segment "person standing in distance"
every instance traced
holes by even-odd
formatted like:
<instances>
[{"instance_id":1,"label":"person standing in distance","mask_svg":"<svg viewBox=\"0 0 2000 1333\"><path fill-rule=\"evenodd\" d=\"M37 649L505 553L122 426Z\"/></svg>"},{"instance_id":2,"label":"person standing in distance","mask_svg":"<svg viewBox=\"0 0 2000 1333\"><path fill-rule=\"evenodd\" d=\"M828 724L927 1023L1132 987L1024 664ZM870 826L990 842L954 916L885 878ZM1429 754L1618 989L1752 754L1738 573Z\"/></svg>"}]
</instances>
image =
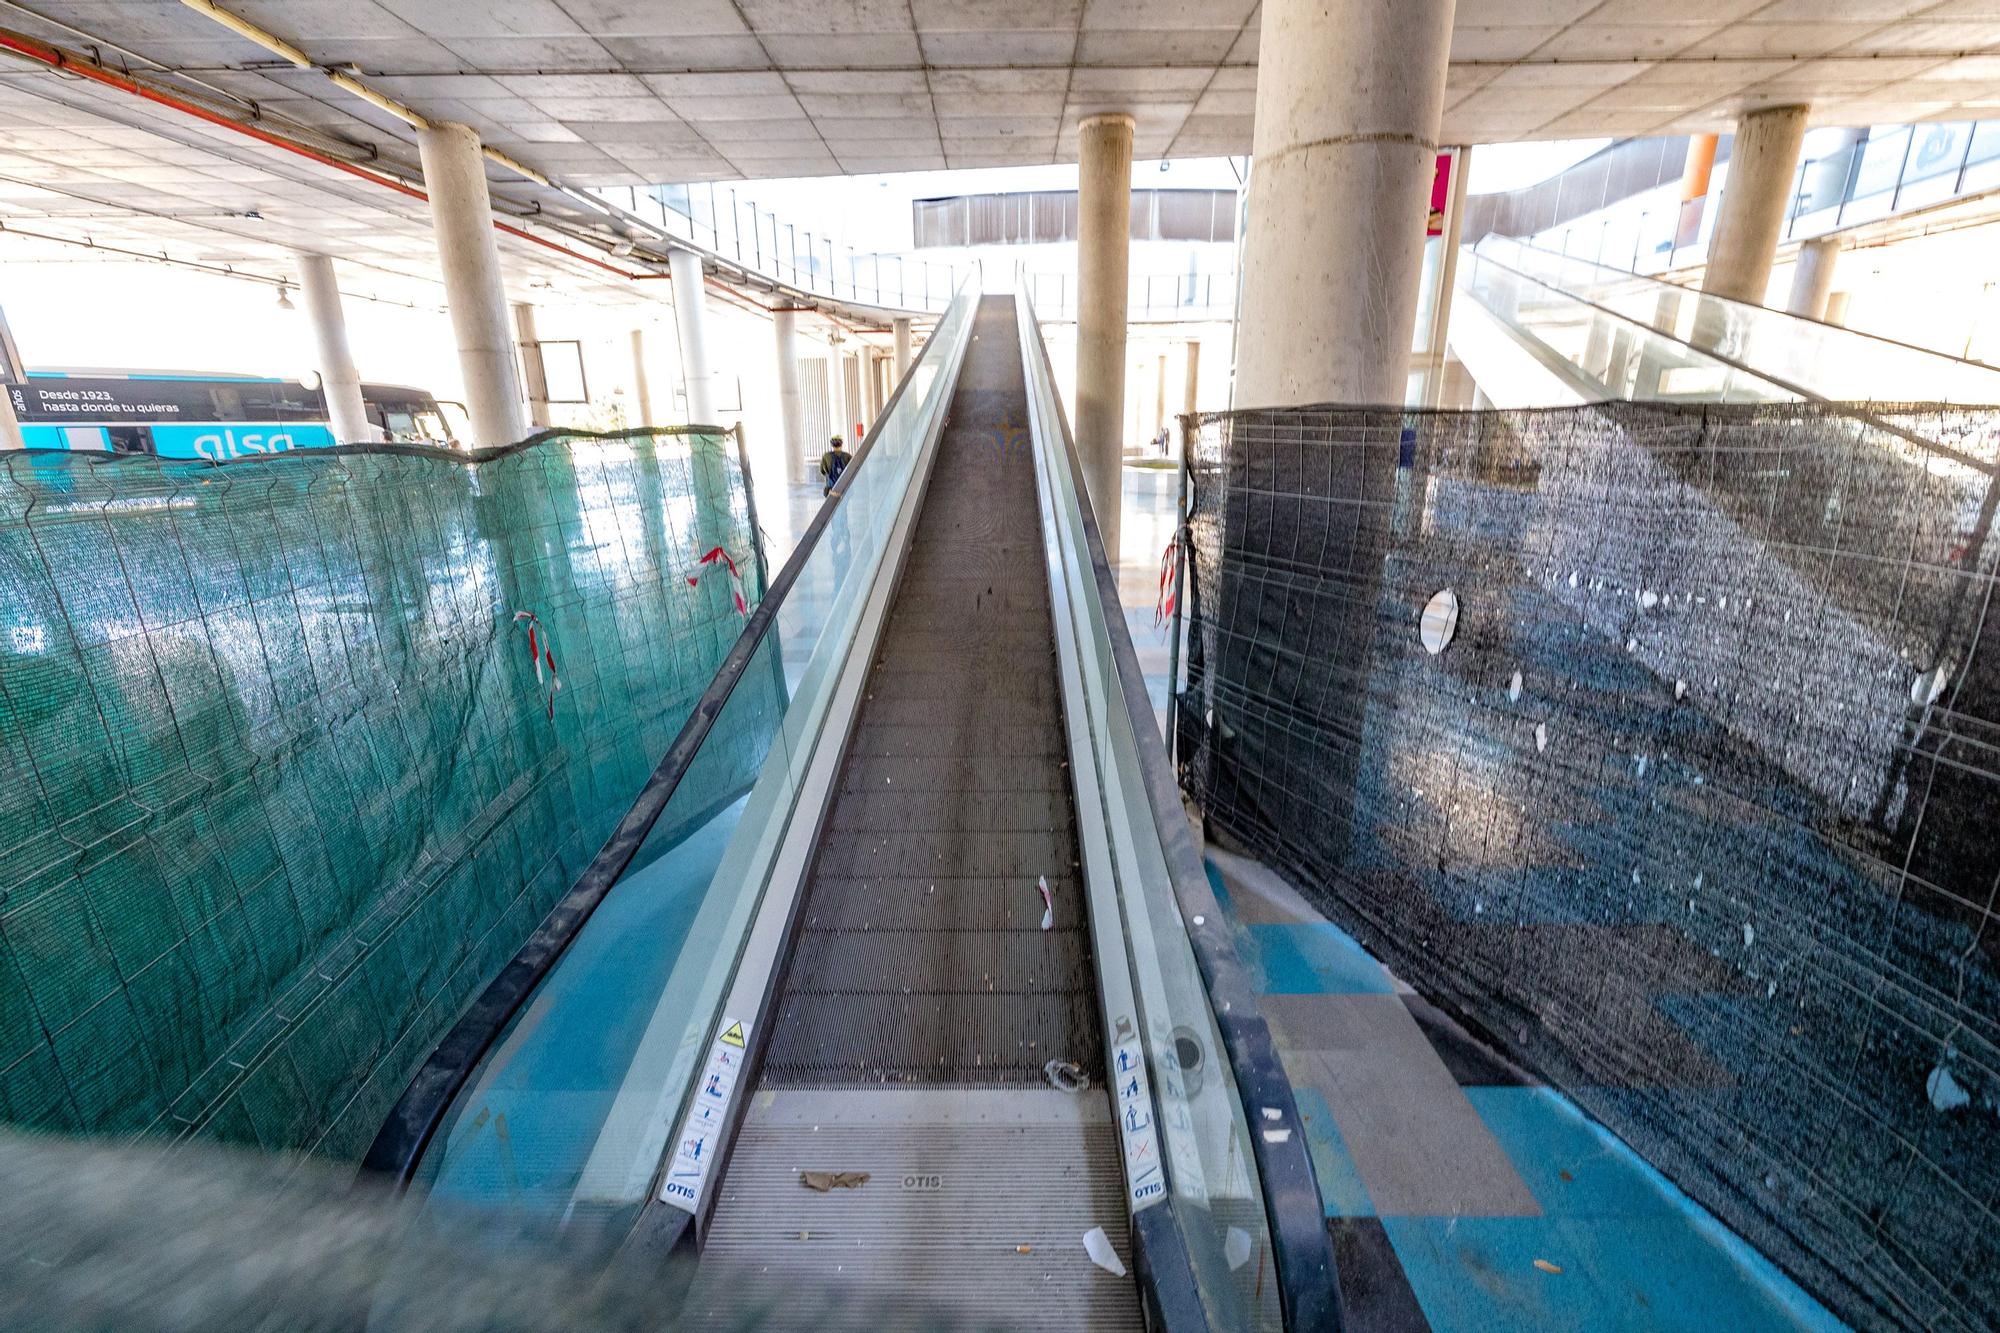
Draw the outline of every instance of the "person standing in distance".
<instances>
[{"instance_id":1,"label":"person standing in distance","mask_svg":"<svg viewBox=\"0 0 2000 1333\"><path fill-rule=\"evenodd\" d=\"M836 435L831 438L830 447L823 453L818 468L824 480L822 492L823 496L830 495L831 490L841 477L853 457L844 447L843 436Z\"/></svg>"}]
</instances>

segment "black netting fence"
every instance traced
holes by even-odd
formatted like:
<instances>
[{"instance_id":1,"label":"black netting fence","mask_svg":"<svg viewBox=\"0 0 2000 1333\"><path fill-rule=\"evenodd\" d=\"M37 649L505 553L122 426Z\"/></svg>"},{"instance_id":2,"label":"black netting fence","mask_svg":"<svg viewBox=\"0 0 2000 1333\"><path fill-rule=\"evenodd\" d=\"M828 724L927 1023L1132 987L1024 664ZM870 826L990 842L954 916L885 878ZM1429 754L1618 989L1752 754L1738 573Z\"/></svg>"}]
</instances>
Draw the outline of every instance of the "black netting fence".
<instances>
[{"instance_id":1,"label":"black netting fence","mask_svg":"<svg viewBox=\"0 0 2000 1333\"><path fill-rule=\"evenodd\" d=\"M391 447L295 453L222 465L51 452L0 454L0 1119L49 1131L215 1138L350 1157L365 1149L418 1061L572 883L664 753L742 625L718 546L735 561L752 605L763 591L750 496L732 437L661 430L601 437L555 434L478 458Z\"/></svg>"},{"instance_id":2,"label":"black netting fence","mask_svg":"<svg viewBox=\"0 0 2000 1333\"><path fill-rule=\"evenodd\" d=\"M1811 405L1692 408L1615 404L1536 412L1253 411L1200 419L1195 449L1190 674L1176 717L1184 783L1217 828L1273 863L1403 975L1553 1082L1852 1321L1867 1327L1970 1329L2000 1325L2000 922L1994 918L2000 813L2000 625L1989 631L2000 410L1878 409L1866 419Z\"/></svg>"}]
</instances>

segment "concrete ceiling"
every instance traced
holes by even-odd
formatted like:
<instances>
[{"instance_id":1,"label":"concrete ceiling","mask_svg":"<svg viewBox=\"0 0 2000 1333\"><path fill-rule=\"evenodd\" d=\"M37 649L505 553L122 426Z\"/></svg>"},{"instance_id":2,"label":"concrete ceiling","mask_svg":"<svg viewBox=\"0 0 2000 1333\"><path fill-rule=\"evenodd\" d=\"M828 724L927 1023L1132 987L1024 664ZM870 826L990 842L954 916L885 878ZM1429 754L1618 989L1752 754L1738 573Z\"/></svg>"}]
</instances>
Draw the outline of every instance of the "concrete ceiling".
<instances>
[{"instance_id":1,"label":"concrete ceiling","mask_svg":"<svg viewBox=\"0 0 2000 1333\"><path fill-rule=\"evenodd\" d=\"M1134 113L1140 158L1246 153L1250 151L1259 14L1253 0L221 0L224 7L433 117L466 121L492 145L569 186L608 186L1073 161L1078 120L1101 109ZM1442 137L1448 143L1723 129L1747 107L1809 100L1815 124L2000 117L2000 0L1459 0ZM92 221L104 237L157 246L162 218L215 236L214 257L260 253L255 244L321 247L393 274L432 270L424 208L236 134L51 72L0 62L0 214ZM339 143L411 164L415 156L408 126L172 0L0 0L0 25L226 100L235 114L307 126ZM552 271L616 300L622 281L508 244L517 282L547 281ZM588 213L495 167L495 187L556 221L588 222Z\"/></svg>"}]
</instances>

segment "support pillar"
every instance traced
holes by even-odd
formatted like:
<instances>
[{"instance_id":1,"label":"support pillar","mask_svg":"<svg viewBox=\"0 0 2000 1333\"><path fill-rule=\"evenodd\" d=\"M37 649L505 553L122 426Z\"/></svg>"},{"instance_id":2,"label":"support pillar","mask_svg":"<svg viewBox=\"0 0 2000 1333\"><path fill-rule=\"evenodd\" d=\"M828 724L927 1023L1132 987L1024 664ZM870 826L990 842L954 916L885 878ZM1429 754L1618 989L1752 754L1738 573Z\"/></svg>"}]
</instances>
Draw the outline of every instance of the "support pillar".
<instances>
[{"instance_id":1,"label":"support pillar","mask_svg":"<svg viewBox=\"0 0 2000 1333\"><path fill-rule=\"evenodd\" d=\"M528 434L508 322L508 313L480 141L474 131L460 123L438 121L417 131L422 169L432 215L449 310L459 354L473 446L512 444Z\"/></svg>"},{"instance_id":2,"label":"support pillar","mask_svg":"<svg viewBox=\"0 0 2000 1333\"><path fill-rule=\"evenodd\" d=\"M848 410L845 390L844 357L841 349L845 340L837 331L828 337L829 349L827 361L828 403L832 424L831 434L840 436L850 448L859 442L847 438L851 430L845 420ZM825 443L820 441L818 447L824 449Z\"/></svg>"},{"instance_id":3,"label":"support pillar","mask_svg":"<svg viewBox=\"0 0 2000 1333\"><path fill-rule=\"evenodd\" d=\"M1428 349L1424 375L1424 402L1431 407L1442 407L1449 349L1449 330L1455 297L1457 265L1462 244L1466 191L1473 150L1468 144L1452 149L1446 216L1426 344Z\"/></svg>"},{"instance_id":4,"label":"support pillar","mask_svg":"<svg viewBox=\"0 0 2000 1333\"><path fill-rule=\"evenodd\" d=\"M864 354L863 366L867 406L866 419L871 428L882 414L884 402L882 390L881 361L880 356L871 350Z\"/></svg>"},{"instance_id":5,"label":"support pillar","mask_svg":"<svg viewBox=\"0 0 2000 1333\"><path fill-rule=\"evenodd\" d=\"M1688 143L1679 195L1679 209L1673 244L1675 250L1693 244L1698 238L1701 215L1708 196L1714 160L1718 145L1718 136L1712 133L1691 135Z\"/></svg>"},{"instance_id":6,"label":"support pillar","mask_svg":"<svg viewBox=\"0 0 2000 1333\"><path fill-rule=\"evenodd\" d=\"M1660 397L1662 379L1669 366L1666 341L1649 339L1642 347L1638 361L1637 378L1632 390L1632 398L1640 401L1653 400ZM1685 291L1679 287L1663 286L1657 297L1651 327L1669 338L1676 338Z\"/></svg>"},{"instance_id":7,"label":"support pillar","mask_svg":"<svg viewBox=\"0 0 2000 1333\"><path fill-rule=\"evenodd\" d=\"M797 343L797 310L782 308L774 312L773 321L776 344L778 393L783 447L785 451L787 480L794 485L809 482L808 452L813 443L807 436L806 424L803 420L803 403Z\"/></svg>"},{"instance_id":8,"label":"support pillar","mask_svg":"<svg viewBox=\"0 0 2000 1333\"><path fill-rule=\"evenodd\" d=\"M649 428L655 425L646 360L644 328L634 328L630 334L630 348L635 404L635 419L630 425Z\"/></svg>"},{"instance_id":9,"label":"support pillar","mask_svg":"<svg viewBox=\"0 0 2000 1333\"><path fill-rule=\"evenodd\" d=\"M1835 237L1821 237L1802 243L1797 254L1791 287L1786 307L1789 313L1816 320L1825 319L1840 246Z\"/></svg>"},{"instance_id":10,"label":"support pillar","mask_svg":"<svg viewBox=\"0 0 2000 1333\"><path fill-rule=\"evenodd\" d=\"M704 274L700 257L689 250L670 249L669 270L687 400L689 425L720 429L716 417L706 335ZM729 433L688 435L694 495L697 546L702 552L725 543L730 531L732 494L726 452L734 439ZM711 621L720 635L734 632L720 629L729 622L719 609L726 604L722 580L707 580ZM735 552L736 558L743 559L746 553Z\"/></svg>"},{"instance_id":11,"label":"support pillar","mask_svg":"<svg viewBox=\"0 0 2000 1333\"><path fill-rule=\"evenodd\" d=\"M1266 0L1262 10L1254 142L1236 370L1236 403L1247 408L1328 402L1400 405L1405 395L1425 240L1424 220L1434 171L1454 8L1453 0L1410 0L1392 6L1359 0Z\"/></svg>"},{"instance_id":12,"label":"support pillar","mask_svg":"<svg viewBox=\"0 0 2000 1333\"><path fill-rule=\"evenodd\" d=\"M899 385L907 373L911 362L911 320L907 318L897 318L893 323L895 381Z\"/></svg>"},{"instance_id":13,"label":"support pillar","mask_svg":"<svg viewBox=\"0 0 2000 1333\"><path fill-rule=\"evenodd\" d=\"M1785 106L1749 113L1738 122L1727 176L1710 245L1702 290L1711 294L1762 306L1793 187L1808 113L1805 106Z\"/></svg>"},{"instance_id":14,"label":"support pillar","mask_svg":"<svg viewBox=\"0 0 2000 1333\"><path fill-rule=\"evenodd\" d=\"M313 333L321 389L327 404L330 426L335 439L342 444L370 442L379 439L379 433L368 419L358 371L353 361L332 259L320 254L300 254L300 290Z\"/></svg>"},{"instance_id":15,"label":"support pillar","mask_svg":"<svg viewBox=\"0 0 2000 1333\"><path fill-rule=\"evenodd\" d=\"M858 445L862 434L859 418L865 411L865 399L861 376L861 353L858 351L841 357L841 371L846 418L843 423L843 431L850 449Z\"/></svg>"},{"instance_id":16,"label":"support pillar","mask_svg":"<svg viewBox=\"0 0 2000 1333\"><path fill-rule=\"evenodd\" d=\"M1185 353L1184 380L1181 412L1184 418L1198 412L1198 392L1201 352L1201 344L1197 339L1184 343ZM1181 458L1192 458L1193 435L1184 422L1178 433L1181 444Z\"/></svg>"},{"instance_id":17,"label":"support pillar","mask_svg":"<svg viewBox=\"0 0 2000 1333\"><path fill-rule=\"evenodd\" d=\"M1135 119L1121 113L1085 117L1080 128L1078 284L1079 288L1075 435L1093 511L1108 562L1118 564L1122 494L1132 146Z\"/></svg>"},{"instance_id":18,"label":"support pillar","mask_svg":"<svg viewBox=\"0 0 2000 1333\"><path fill-rule=\"evenodd\" d=\"M519 301L512 306L517 351L526 393L529 418L535 430L546 430L552 426L546 371L538 338L533 305Z\"/></svg>"},{"instance_id":19,"label":"support pillar","mask_svg":"<svg viewBox=\"0 0 2000 1333\"><path fill-rule=\"evenodd\" d=\"M703 271L700 255L676 248L669 251L669 264L686 391L689 425L717 425L706 335L705 297Z\"/></svg>"}]
</instances>

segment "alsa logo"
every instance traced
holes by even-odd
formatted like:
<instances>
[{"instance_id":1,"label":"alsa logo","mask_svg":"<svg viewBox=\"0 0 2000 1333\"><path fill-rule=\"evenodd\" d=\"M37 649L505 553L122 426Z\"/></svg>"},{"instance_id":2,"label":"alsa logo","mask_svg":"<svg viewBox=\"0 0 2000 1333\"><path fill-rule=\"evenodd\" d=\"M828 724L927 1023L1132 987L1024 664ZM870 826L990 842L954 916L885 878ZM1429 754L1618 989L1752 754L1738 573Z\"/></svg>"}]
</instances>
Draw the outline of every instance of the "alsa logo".
<instances>
[{"instance_id":1,"label":"alsa logo","mask_svg":"<svg viewBox=\"0 0 2000 1333\"><path fill-rule=\"evenodd\" d=\"M210 432L197 435L192 442L197 456L208 461L219 462L244 456L282 452L295 448L294 436L287 432L246 431L240 434L233 429L225 428L219 432Z\"/></svg>"}]
</instances>

